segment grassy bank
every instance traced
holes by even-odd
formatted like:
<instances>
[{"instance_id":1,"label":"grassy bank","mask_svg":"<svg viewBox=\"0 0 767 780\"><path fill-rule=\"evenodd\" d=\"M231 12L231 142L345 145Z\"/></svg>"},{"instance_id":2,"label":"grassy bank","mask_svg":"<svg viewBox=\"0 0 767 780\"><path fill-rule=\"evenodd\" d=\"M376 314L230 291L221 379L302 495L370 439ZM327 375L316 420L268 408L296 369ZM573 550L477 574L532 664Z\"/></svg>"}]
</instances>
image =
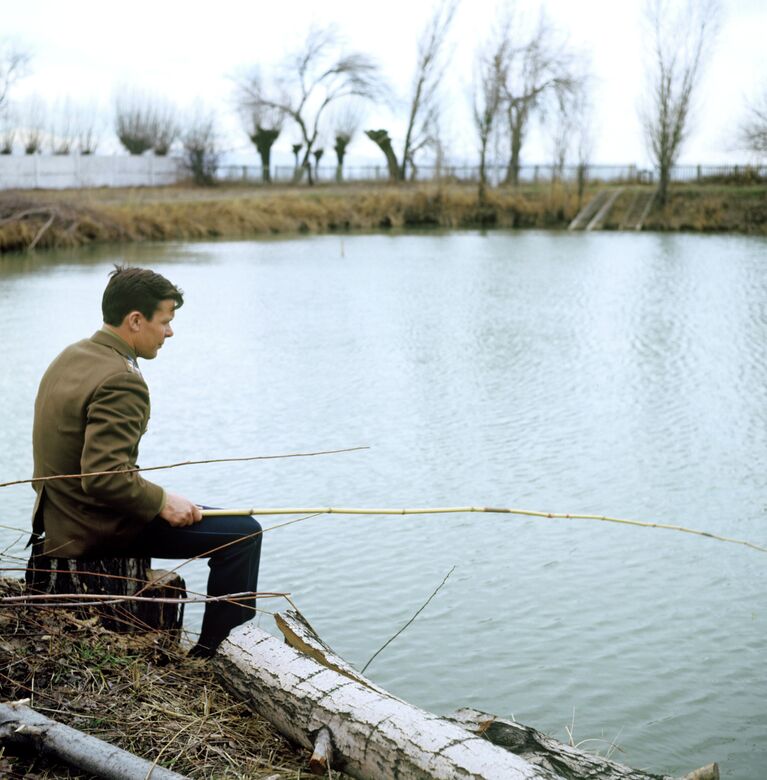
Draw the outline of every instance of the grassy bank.
<instances>
[{"instance_id":1,"label":"grassy bank","mask_svg":"<svg viewBox=\"0 0 767 780\"><path fill-rule=\"evenodd\" d=\"M7 606L0 611L0 700L7 702L31 698L30 706L43 714L192 778L223 778L242 780L268 777L295 780L308 775L308 754L288 744L268 723L256 717L224 690L204 661L187 659L177 646L157 634L121 635L105 631L96 620L56 608ZM33 778L39 780L93 777L43 757L38 751L22 754L0 748L0 776L7 778ZM0 579L0 597L23 593L19 580Z\"/></svg>"},{"instance_id":2,"label":"grassy bank","mask_svg":"<svg viewBox=\"0 0 767 780\"><path fill-rule=\"evenodd\" d=\"M382 230L397 228L565 228L578 211L578 199L573 188L561 185L542 184L491 190L483 204L478 203L475 186L463 185L359 185L329 186L310 188L218 187L204 190L191 187L143 188L128 190L72 190L56 192L5 192L0 197L0 252L48 248L70 248L96 242L123 242L217 238L243 238L279 234ZM767 189L762 185L675 185L666 209L653 209L644 227L651 230L731 231L767 235ZM617 202L605 228L616 229L630 196L629 189ZM593 184L586 192L585 202L601 188Z\"/></svg>"}]
</instances>

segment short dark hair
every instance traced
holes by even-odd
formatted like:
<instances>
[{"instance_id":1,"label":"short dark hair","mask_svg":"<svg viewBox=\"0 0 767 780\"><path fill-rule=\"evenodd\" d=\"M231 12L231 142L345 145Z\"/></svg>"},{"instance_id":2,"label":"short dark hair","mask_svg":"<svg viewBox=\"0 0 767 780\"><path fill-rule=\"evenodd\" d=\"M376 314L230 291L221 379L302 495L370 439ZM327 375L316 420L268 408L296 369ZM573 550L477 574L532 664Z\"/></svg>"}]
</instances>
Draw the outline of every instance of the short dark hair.
<instances>
[{"instance_id":1,"label":"short dark hair","mask_svg":"<svg viewBox=\"0 0 767 780\"><path fill-rule=\"evenodd\" d=\"M148 269L116 264L102 297L102 310L104 323L118 327L128 313L136 310L142 313L147 320L151 320L161 301L171 299L175 301L175 310L183 306L183 291L174 285L163 276Z\"/></svg>"}]
</instances>

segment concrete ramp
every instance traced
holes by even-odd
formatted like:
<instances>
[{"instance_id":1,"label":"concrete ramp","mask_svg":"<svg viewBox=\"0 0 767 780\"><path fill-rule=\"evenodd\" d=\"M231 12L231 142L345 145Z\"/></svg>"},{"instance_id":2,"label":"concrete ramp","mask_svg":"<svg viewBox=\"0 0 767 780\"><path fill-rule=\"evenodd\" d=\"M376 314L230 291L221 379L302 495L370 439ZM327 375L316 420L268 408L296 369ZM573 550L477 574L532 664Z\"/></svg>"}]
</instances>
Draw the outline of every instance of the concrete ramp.
<instances>
[{"instance_id":1,"label":"concrete ramp","mask_svg":"<svg viewBox=\"0 0 767 780\"><path fill-rule=\"evenodd\" d=\"M568 227L569 230L584 230L596 213L599 211L610 196L610 190L600 190L579 212L571 222Z\"/></svg>"},{"instance_id":2,"label":"concrete ramp","mask_svg":"<svg viewBox=\"0 0 767 780\"><path fill-rule=\"evenodd\" d=\"M649 192L639 189L635 189L631 203L619 227L622 230L641 230L644 222L654 202L656 194L656 189Z\"/></svg>"},{"instance_id":3,"label":"concrete ramp","mask_svg":"<svg viewBox=\"0 0 767 780\"><path fill-rule=\"evenodd\" d=\"M618 198L623 192L625 188L621 187L608 192L608 196L603 204L596 214L587 224L585 228L586 231L598 230L602 228L613 206Z\"/></svg>"}]
</instances>

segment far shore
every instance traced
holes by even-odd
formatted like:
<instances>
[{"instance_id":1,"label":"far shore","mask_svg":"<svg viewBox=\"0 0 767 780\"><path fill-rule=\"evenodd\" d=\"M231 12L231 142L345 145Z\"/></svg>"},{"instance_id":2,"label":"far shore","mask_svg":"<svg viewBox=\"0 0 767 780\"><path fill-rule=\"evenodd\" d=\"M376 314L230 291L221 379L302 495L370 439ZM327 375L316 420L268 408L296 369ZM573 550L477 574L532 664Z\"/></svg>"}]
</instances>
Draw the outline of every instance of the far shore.
<instances>
[{"instance_id":1,"label":"far shore","mask_svg":"<svg viewBox=\"0 0 767 780\"><path fill-rule=\"evenodd\" d=\"M105 243L222 238L241 239L283 234L317 233L429 228L456 229L525 228L566 229L579 210L579 200L575 185L547 182L489 189L484 202L479 202L476 184L341 184L309 186L222 185L206 188L182 185L156 188L4 191L0 193L0 253L75 247L96 243ZM729 232L767 236L767 186L763 183L713 183L672 184L668 205L651 210L642 229L656 231ZM651 185L627 185L616 201L603 229L616 230L637 190L651 191ZM580 202L584 204L602 189L622 186L615 183L589 183Z\"/></svg>"}]
</instances>

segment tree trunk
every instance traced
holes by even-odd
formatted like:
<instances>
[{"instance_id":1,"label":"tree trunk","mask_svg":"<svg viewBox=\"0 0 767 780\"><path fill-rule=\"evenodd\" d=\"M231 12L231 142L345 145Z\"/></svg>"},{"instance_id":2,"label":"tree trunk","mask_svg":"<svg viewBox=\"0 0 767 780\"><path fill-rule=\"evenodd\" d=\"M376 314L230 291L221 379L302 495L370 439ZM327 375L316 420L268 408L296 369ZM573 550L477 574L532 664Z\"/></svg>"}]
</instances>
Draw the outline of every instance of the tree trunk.
<instances>
[{"instance_id":1,"label":"tree trunk","mask_svg":"<svg viewBox=\"0 0 767 780\"><path fill-rule=\"evenodd\" d=\"M30 593L42 594L113 595L116 599L96 606L105 627L109 630L120 632L145 631L166 631L174 640L178 639L183 622L184 605L132 600L128 599L120 601L120 597L130 597L138 595L149 598L156 597L179 599L186 597L185 582L179 575L161 570L150 570L150 558L126 558L80 559L48 558L34 548L26 572L27 589ZM72 605L75 609L87 599L72 599Z\"/></svg>"},{"instance_id":2,"label":"tree trunk","mask_svg":"<svg viewBox=\"0 0 767 780\"><path fill-rule=\"evenodd\" d=\"M402 177L395 153L392 147L391 140L386 130L366 130L365 133L381 150L384 154L386 158L390 181L400 181Z\"/></svg>"},{"instance_id":3,"label":"tree trunk","mask_svg":"<svg viewBox=\"0 0 767 780\"><path fill-rule=\"evenodd\" d=\"M668 190L670 175L669 166L664 164L660 166L659 173L659 183L657 196L658 196L659 204L662 208L667 204L668 196Z\"/></svg>"},{"instance_id":4,"label":"tree trunk","mask_svg":"<svg viewBox=\"0 0 767 780\"><path fill-rule=\"evenodd\" d=\"M516 187L519 183L521 148L523 141L523 136L527 119L527 110L525 107L511 106L508 111L508 119L510 138L510 157L506 174L505 183Z\"/></svg>"},{"instance_id":5,"label":"tree trunk","mask_svg":"<svg viewBox=\"0 0 767 780\"><path fill-rule=\"evenodd\" d=\"M106 742L48 718L28 707L22 702L10 704L0 704L0 744L23 746L51 755L65 763L83 770L92 775L109 780L146 780L149 776L155 780L188 780L185 776L163 768Z\"/></svg>"},{"instance_id":6,"label":"tree trunk","mask_svg":"<svg viewBox=\"0 0 767 780\"><path fill-rule=\"evenodd\" d=\"M583 163L579 163L577 170L577 195L578 199L577 212L580 212L583 204L583 198L585 190L586 178L586 165Z\"/></svg>"},{"instance_id":7,"label":"tree trunk","mask_svg":"<svg viewBox=\"0 0 767 780\"><path fill-rule=\"evenodd\" d=\"M511 185L517 187L519 183L521 144L521 136L516 128L512 128L511 153L506 176L506 183Z\"/></svg>"},{"instance_id":8,"label":"tree trunk","mask_svg":"<svg viewBox=\"0 0 767 780\"><path fill-rule=\"evenodd\" d=\"M557 776L548 770L537 767L455 724L419 709L393 696L366 679L331 651L295 612L278 616L278 625L288 641L282 642L250 623L235 629L218 651L214 662L226 686L241 697L253 710L269 720L287 737L309 749L314 749L316 736L324 727L330 732L337 769L362 780L378 780L396 777L400 780L478 780L556 780Z\"/></svg>"},{"instance_id":9,"label":"tree trunk","mask_svg":"<svg viewBox=\"0 0 767 780\"><path fill-rule=\"evenodd\" d=\"M486 189L487 185L486 170L486 152L488 137L484 134L481 139L481 148L479 170L478 174L479 178L478 189L478 202L481 207L486 203Z\"/></svg>"},{"instance_id":10,"label":"tree trunk","mask_svg":"<svg viewBox=\"0 0 767 780\"><path fill-rule=\"evenodd\" d=\"M261 159L262 167L262 181L265 183L271 183L270 164L270 148L259 150L259 155Z\"/></svg>"}]
</instances>

